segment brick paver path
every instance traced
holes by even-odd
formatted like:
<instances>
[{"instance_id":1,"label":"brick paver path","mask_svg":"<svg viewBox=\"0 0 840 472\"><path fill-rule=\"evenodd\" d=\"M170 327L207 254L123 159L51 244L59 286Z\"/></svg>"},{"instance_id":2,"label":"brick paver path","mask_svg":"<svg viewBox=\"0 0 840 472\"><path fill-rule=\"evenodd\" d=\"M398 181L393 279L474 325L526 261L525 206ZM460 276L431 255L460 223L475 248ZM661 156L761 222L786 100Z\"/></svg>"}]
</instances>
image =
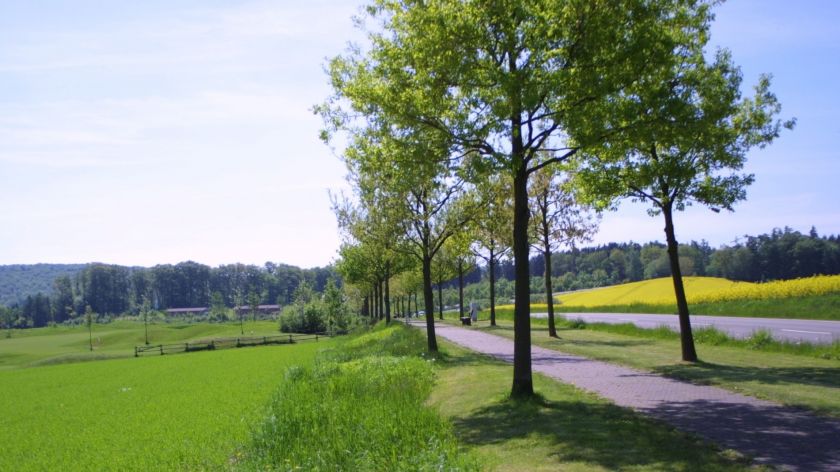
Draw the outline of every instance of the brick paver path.
<instances>
[{"instance_id":1,"label":"brick paver path","mask_svg":"<svg viewBox=\"0 0 840 472\"><path fill-rule=\"evenodd\" d=\"M803 411L760 400L715 387L697 385L671 379L654 374L534 346L532 350L532 370L586 390L594 392L618 405L631 408L664 421L682 430L693 432L727 448L752 456L757 462L771 464L795 471L840 471L840 421L816 416ZM513 361L513 342L509 339L479 331L437 323L436 328L437 335L462 346L508 362Z\"/></svg>"}]
</instances>

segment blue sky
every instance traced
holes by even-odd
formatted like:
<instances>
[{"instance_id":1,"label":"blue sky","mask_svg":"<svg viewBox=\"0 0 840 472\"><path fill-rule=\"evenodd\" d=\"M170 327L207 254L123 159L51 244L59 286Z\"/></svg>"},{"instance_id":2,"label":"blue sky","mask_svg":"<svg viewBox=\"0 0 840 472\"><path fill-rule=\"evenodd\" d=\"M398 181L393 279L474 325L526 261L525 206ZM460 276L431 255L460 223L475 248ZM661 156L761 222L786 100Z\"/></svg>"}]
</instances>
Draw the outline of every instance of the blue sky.
<instances>
[{"instance_id":1,"label":"blue sky","mask_svg":"<svg viewBox=\"0 0 840 472\"><path fill-rule=\"evenodd\" d=\"M325 58L340 53L349 40L360 39L349 18L359 8L356 2L320 0L307 2L159 1L0 1L0 264L97 261L135 265L173 263L189 259L213 265L238 261L259 264L269 260L304 266L324 265L334 259L339 240L327 193L343 188L344 165L317 138L320 122L309 109L330 94L323 68ZM814 224L821 233L840 233L838 194L840 122L835 115L840 106L836 85L840 68L840 1L812 1L800 3L738 0L719 6L712 36L713 44L730 47L749 87L762 72L770 72L786 117L797 116L798 126L767 149L752 151L747 170L756 174L756 182L733 214L715 214L698 207L677 216L679 240L706 239L714 246L786 225L805 232ZM662 240L662 221L647 216L642 207L624 203L619 211L605 215L596 242Z\"/></svg>"}]
</instances>

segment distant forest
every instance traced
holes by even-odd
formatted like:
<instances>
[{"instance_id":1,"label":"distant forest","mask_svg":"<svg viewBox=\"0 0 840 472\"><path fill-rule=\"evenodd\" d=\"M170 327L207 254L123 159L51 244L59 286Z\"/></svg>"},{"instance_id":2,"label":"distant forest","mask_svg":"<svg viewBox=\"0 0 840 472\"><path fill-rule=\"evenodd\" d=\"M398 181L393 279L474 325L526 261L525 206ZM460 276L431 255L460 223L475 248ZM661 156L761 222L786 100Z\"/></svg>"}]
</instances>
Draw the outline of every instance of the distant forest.
<instances>
[{"instance_id":1,"label":"distant forest","mask_svg":"<svg viewBox=\"0 0 840 472\"><path fill-rule=\"evenodd\" d=\"M85 268L86 264L18 264L14 265L0 265L0 305L9 306L23 303L27 296L39 293L48 294L52 292L55 279L64 276L73 276Z\"/></svg>"},{"instance_id":2,"label":"distant forest","mask_svg":"<svg viewBox=\"0 0 840 472\"><path fill-rule=\"evenodd\" d=\"M840 274L840 236L819 236L814 227L805 235L788 227L757 236L744 236L735 244L714 249L704 241L680 245L680 263L683 275L724 277L731 280L755 282L790 279L820 274L827 275ZM670 271L665 244L651 242L646 244L628 243L612 243L605 245L564 251L552 254L552 278L557 292L605 286L669 276ZM506 260L498 264L496 276L501 281L514 281L514 267L512 261ZM544 274L544 257L540 254L531 257L530 269L532 278L542 278ZM465 284L476 283L486 276L486 268L477 267L465 275ZM532 280L532 293L541 293L544 289L540 280ZM457 279L443 285L451 288L457 284Z\"/></svg>"},{"instance_id":3,"label":"distant forest","mask_svg":"<svg viewBox=\"0 0 840 472\"><path fill-rule=\"evenodd\" d=\"M182 263L143 268L101 264L69 265L44 264L0 266L0 300L16 314L12 317L27 326L42 326L52 322L62 322L82 314L88 305L97 314L138 313L145 303L153 309L204 307L220 301L230 307L254 302L285 305L291 302L295 290L304 280L315 292L322 292L330 276L340 282L332 267L305 269L283 264L267 263L263 266L236 264L212 267L190 261ZM684 275L715 276L735 280L755 282L803 277L819 274L840 274L840 236L819 236L814 228L807 235L786 227L758 236L746 236L735 244L714 249L704 241L680 245L680 262ZM647 244L617 243L560 252L553 255L553 277L557 291L597 287L666 276L670 274L664 244L652 242ZM532 291L540 294L544 265L542 254L531 258ZM497 266L501 297L514 277L513 263L507 259ZM474 284L486 278L486 268L476 267L465 275L465 284ZM452 288L458 279L444 283L444 288Z\"/></svg>"},{"instance_id":4,"label":"distant forest","mask_svg":"<svg viewBox=\"0 0 840 472\"><path fill-rule=\"evenodd\" d=\"M136 314L145 306L159 311L168 308L206 307L217 301L227 306L258 304L288 304L299 285L303 282L316 291L322 292L329 278L336 277L331 267L303 269L293 266L268 262L263 266L236 264L213 267L189 261L173 265L158 265L151 268L130 267L97 263L76 266L72 274L69 269L49 282L50 289L24 295L21 291L15 291L5 296L13 302L8 305L15 314L14 318L24 326L44 326L51 322L60 323L83 314L88 307L98 315ZM20 271L9 269L17 266L0 266L0 283L9 286L5 281L6 274L13 273L19 276ZM44 287L44 280L26 282L20 287ZM47 278L48 271L28 271L31 277L42 276ZM53 265L55 273L71 266Z\"/></svg>"}]
</instances>

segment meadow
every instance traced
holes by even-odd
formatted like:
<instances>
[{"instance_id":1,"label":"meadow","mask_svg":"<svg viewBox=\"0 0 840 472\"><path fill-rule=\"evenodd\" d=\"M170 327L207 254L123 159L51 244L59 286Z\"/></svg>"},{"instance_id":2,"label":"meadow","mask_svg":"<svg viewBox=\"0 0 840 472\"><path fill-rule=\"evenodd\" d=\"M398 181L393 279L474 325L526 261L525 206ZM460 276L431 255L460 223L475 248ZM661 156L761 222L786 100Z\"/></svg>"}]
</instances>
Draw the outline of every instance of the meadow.
<instances>
[{"instance_id":1,"label":"meadow","mask_svg":"<svg viewBox=\"0 0 840 472\"><path fill-rule=\"evenodd\" d=\"M314 343L36 366L0 371L0 440L4 445L0 470L440 470L749 470L749 461L571 387L537 375L536 383L540 395L535 402L512 402L506 398L510 380L510 366L443 342L441 354L428 356L423 331L394 323L351 336ZM219 326L194 327L191 334L218 333ZM18 339L38 339L49 335L36 332Z\"/></svg>"},{"instance_id":2,"label":"meadow","mask_svg":"<svg viewBox=\"0 0 840 472\"><path fill-rule=\"evenodd\" d=\"M87 328L82 326L59 326L19 330L13 330L10 337L6 337L6 330L0 336L0 371L23 367L96 360L131 357L134 353L134 346L145 344L145 333L143 324L135 321L115 321L107 324L94 324L93 329L93 352L89 348L89 334ZM149 323L149 344L162 344L188 342L220 337L234 337L240 335L240 326L238 322L222 323ZM254 335L262 336L279 334L278 325L275 321L249 321L244 324L245 336Z\"/></svg>"},{"instance_id":3,"label":"meadow","mask_svg":"<svg viewBox=\"0 0 840 472\"><path fill-rule=\"evenodd\" d=\"M237 460L249 438L250 427L282 381L284 369L292 365L305 366L311 364L317 351L333 341L315 343L228 350L143 358L120 359L45 366L0 372L0 444L4 445L0 459L0 470L192 470L225 469Z\"/></svg>"},{"instance_id":4,"label":"meadow","mask_svg":"<svg viewBox=\"0 0 840 472\"><path fill-rule=\"evenodd\" d=\"M810 319L840 320L840 276L816 276L807 278L761 283L737 282L714 277L684 277L684 283L691 313L706 315L791 318ZM589 312L676 313L673 284L671 278L655 279L556 295L555 310L561 312ZM533 305L535 311L546 311L545 305Z\"/></svg>"}]
</instances>

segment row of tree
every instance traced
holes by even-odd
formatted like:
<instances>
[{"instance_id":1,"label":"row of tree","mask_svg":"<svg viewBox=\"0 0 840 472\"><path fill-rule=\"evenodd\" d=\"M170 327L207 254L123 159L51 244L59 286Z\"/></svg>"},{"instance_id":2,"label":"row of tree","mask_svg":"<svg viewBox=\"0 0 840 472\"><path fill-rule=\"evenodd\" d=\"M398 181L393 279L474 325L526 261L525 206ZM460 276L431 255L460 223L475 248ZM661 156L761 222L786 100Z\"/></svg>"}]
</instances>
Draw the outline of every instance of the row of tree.
<instances>
[{"instance_id":1,"label":"row of tree","mask_svg":"<svg viewBox=\"0 0 840 472\"><path fill-rule=\"evenodd\" d=\"M319 293L324 291L330 278L335 278L332 267L307 269L281 264L267 263L263 266L236 264L213 267L189 261L173 265L160 265L149 268L141 268L102 264L89 264L73 276L64 275L55 279L52 293L48 295L40 293L28 296L23 303L8 308L18 325L40 327L52 322L59 323L78 317L89 307L95 313L102 315L136 314L145 309L162 310L169 308L236 306L267 304L291 304L296 288L305 281L311 289Z\"/></svg>"},{"instance_id":2,"label":"row of tree","mask_svg":"<svg viewBox=\"0 0 840 472\"><path fill-rule=\"evenodd\" d=\"M692 202L730 211L754 177L738 173L750 148L769 144L786 125L775 118L781 108L763 76L751 97L741 97L741 74L725 50L706 55L712 2L697 0L590 2L538 0L480 3L457 0L372 2L359 24L371 23L368 46L352 48L328 64L334 94L318 110L324 120L326 141L339 134L354 194L336 200L336 211L345 239L338 270L372 309L390 319L392 290L399 310L422 291L429 350L437 350L433 314L433 280L445 280L443 266L454 267L459 278L476 252L486 259L492 276L497 258L507 250L512 254L515 276L513 396L533 395L530 330L530 252L535 244L543 253L545 270L550 275L552 245L586 238L595 225L580 206L603 209L626 197L650 203L652 212L664 217L666 248L680 315L684 360L696 361L672 215ZM544 209L547 205L569 225L559 224ZM544 277L549 295L551 277Z\"/></svg>"}]
</instances>

